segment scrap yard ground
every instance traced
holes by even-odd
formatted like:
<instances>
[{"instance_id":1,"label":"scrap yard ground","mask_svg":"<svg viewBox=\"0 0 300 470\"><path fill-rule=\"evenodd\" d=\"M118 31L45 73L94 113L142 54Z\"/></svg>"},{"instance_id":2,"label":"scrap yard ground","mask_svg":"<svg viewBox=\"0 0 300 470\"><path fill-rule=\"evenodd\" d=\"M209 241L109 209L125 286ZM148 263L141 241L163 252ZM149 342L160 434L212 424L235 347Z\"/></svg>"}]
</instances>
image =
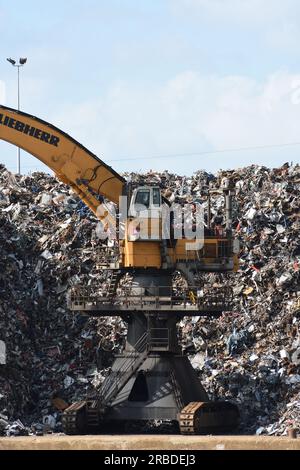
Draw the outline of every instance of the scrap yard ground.
<instances>
[{"instance_id":1,"label":"scrap yard ground","mask_svg":"<svg viewBox=\"0 0 300 470\"><path fill-rule=\"evenodd\" d=\"M172 450L182 450L186 451L207 450L300 450L300 439L291 439L287 437L253 436L192 436L168 435L135 435L121 436L117 435L85 436L69 436L54 435L42 437L27 437L5 438L0 438L0 450L104 450L108 451L129 450L153 450L157 451Z\"/></svg>"}]
</instances>

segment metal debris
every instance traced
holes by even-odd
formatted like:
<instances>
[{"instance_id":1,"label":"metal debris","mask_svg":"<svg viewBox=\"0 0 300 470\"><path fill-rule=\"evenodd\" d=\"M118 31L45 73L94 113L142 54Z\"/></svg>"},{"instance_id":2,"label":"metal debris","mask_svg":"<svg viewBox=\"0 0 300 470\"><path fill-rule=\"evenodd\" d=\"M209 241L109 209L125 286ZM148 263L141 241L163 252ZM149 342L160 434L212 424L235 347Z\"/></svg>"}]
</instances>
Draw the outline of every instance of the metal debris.
<instances>
[{"instance_id":1,"label":"metal debris","mask_svg":"<svg viewBox=\"0 0 300 470\"><path fill-rule=\"evenodd\" d=\"M0 434L13 435L61 431L61 412L67 404L82 399L99 388L112 363L112 354L123 348L126 325L118 318L91 319L69 312L66 305L66 296L70 287L80 284L94 289L100 294L108 289L110 272L101 268L105 243L99 236L98 222L67 186L42 173L26 176L13 175L0 165L0 341L6 345L5 362L0 349ZM134 181L155 182L163 188L165 196L176 202L196 201L208 205L208 190L217 187L228 175L235 180L237 191L237 202L234 215L234 226L242 246L240 272L227 275L221 279L215 274L203 274L203 286L221 283L234 287L234 308L217 319L198 318L181 320L179 327L183 348L188 352L205 388L212 399L226 398L238 404L242 413L241 433L286 435L288 429L300 428L300 337L299 330L300 308L300 210L300 167L287 165L277 169L256 166L230 171L221 171L216 176L200 171L189 177L182 177L168 172L124 175ZM212 216L216 221L223 201L216 193L212 198ZM183 284L178 275L175 281L179 290Z\"/></svg>"}]
</instances>

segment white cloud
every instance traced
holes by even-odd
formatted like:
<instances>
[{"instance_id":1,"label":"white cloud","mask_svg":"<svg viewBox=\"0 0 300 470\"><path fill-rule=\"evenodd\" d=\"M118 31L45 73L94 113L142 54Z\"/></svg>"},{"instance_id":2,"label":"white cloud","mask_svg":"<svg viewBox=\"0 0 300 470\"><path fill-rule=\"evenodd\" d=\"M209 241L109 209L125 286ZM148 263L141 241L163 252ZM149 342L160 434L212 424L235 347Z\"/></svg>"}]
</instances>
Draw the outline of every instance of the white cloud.
<instances>
[{"instance_id":1,"label":"white cloud","mask_svg":"<svg viewBox=\"0 0 300 470\"><path fill-rule=\"evenodd\" d=\"M262 145L279 144L299 141L300 121L300 75L293 75L283 71L275 73L261 82L242 76L203 76L188 70L162 85L150 89L142 88L138 89L125 83L117 83L103 96L90 102L80 103L64 110L59 115L53 116L53 121L107 161L119 157L132 157L187 153ZM209 158L191 158L131 161L125 159L123 163L112 163L121 171L132 168L139 169L168 167L177 171L190 172L200 167L214 169L224 166L238 166L249 163L245 154L232 154L231 164L224 164L225 156L219 155L213 164L209 162ZM264 154L256 153L261 160ZM282 159L287 159L283 152Z\"/></svg>"}]
</instances>

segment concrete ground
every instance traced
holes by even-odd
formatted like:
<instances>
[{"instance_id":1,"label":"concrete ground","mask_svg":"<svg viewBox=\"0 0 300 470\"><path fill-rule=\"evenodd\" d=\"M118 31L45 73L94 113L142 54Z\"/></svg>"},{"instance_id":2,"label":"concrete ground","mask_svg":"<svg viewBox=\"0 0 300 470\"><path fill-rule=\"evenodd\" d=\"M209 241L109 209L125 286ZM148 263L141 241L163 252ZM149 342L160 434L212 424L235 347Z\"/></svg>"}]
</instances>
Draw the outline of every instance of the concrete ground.
<instances>
[{"instance_id":1,"label":"concrete ground","mask_svg":"<svg viewBox=\"0 0 300 470\"><path fill-rule=\"evenodd\" d=\"M41 437L28 437L0 438L0 450L109 450L114 451L131 450L154 450L158 451L169 450L183 450L187 451L200 450L300 450L300 438L294 440L287 437L245 436L191 436L169 435L110 435L88 436L79 436L49 435Z\"/></svg>"}]
</instances>

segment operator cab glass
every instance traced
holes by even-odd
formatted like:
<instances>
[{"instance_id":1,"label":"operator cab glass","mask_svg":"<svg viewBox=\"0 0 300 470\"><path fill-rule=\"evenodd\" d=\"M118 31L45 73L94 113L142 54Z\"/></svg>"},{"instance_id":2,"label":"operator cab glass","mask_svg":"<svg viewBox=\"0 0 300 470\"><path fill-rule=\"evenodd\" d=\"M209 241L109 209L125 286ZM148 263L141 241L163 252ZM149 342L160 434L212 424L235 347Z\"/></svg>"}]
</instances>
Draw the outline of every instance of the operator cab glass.
<instances>
[{"instance_id":1,"label":"operator cab glass","mask_svg":"<svg viewBox=\"0 0 300 470\"><path fill-rule=\"evenodd\" d=\"M150 190L147 190L141 189L139 190L138 190L136 195L135 204L138 206L144 206L144 208L149 209L150 203Z\"/></svg>"},{"instance_id":2,"label":"operator cab glass","mask_svg":"<svg viewBox=\"0 0 300 470\"><path fill-rule=\"evenodd\" d=\"M132 201L131 202L130 215L134 216L139 213L146 211L155 211L160 210L161 206L161 192L159 187L141 187L136 189L133 195Z\"/></svg>"},{"instance_id":3,"label":"operator cab glass","mask_svg":"<svg viewBox=\"0 0 300 470\"><path fill-rule=\"evenodd\" d=\"M153 206L158 207L162 206L161 205L161 196L160 189L158 188L153 188Z\"/></svg>"}]
</instances>

